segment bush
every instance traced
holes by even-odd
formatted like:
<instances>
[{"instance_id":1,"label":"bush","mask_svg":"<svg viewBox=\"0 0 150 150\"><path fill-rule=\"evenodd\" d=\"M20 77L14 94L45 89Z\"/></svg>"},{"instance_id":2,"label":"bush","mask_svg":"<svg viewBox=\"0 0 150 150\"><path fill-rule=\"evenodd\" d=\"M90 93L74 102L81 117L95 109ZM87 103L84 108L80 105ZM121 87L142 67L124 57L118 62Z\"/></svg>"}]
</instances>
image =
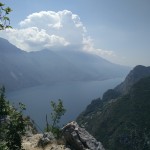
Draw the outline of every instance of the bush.
<instances>
[{"instance_id":1,"label":"bush","mask_svg":"<svg viewBox=\"0 0 150 150\"><path fill-rule=\"evenodd\" d=\"M9 103L5 98L5 89L3 86L0 90L0 142L0 150L2 149L3 150L7 149L12 150L21 150L22 148L22 135L24 135L26 130L27 121L23 116L23 110L25 110L25 106L21 103L19 103L19 108L17 109L9 104Z\"/></svg>"},{"instance_id":2,"label":"bush","mask_svg":"<svg viewBox=\"0 0 150 150\"><path fill-rule=\"evenodd\" d=\"M63 103L61 99L60 100L59 98L58 103L56 103L53 101L51 101L52 112L50 116L52 121L52 124L48 124L47 117L46 115L46 119L47 125L46 131L48 132L51 131L54 135L56 138L60 138L61 132L60 134L60 129L58 125L62 116L65 114L66 110L63 105Z\"/></svg>"}]
</instances>

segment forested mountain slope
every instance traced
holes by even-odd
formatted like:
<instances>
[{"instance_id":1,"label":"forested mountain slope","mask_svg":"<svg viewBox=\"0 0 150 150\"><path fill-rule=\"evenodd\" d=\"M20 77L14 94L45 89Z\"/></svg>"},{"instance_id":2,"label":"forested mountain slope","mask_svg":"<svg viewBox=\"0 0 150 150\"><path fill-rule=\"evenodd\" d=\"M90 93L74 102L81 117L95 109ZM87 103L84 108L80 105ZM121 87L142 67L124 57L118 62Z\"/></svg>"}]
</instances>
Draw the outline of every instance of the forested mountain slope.
<instances>
[{"instance_id":1,"label":"forested mountain slope","mask_svg":"<svg viewBox=\"0 0 150 150\"><path fill-rule=\"evenodd\" d=\"M105 148L109 150L146 150L150 149L150 92L150 76L139 79L131 86L129 87L129 91L125 94L121 94L114 90L110 90L105 93L102 100L100 98L93 100L89 106L88 105L86 109L77 119L78 123L83 126L94 136L101 141Z\"/></svg>"}]
</instances>

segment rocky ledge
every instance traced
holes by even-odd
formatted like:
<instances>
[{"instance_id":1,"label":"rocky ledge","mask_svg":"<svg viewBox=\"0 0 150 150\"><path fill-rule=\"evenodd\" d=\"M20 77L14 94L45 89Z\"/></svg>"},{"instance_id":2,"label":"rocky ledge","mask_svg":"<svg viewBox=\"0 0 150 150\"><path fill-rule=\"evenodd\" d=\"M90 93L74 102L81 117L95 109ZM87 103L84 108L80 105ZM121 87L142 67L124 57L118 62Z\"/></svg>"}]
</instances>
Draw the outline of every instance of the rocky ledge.
<instances>
[{"instance_id":1,"label":"rocky ledge","mask_svg":"<svg viewBox=\"0 0 150 150\"><path fill-rule=\"evenodd\" d=\"M44 146L44 150L105 150L100 142L99 142L83 128L79 127L79 125L74 121L67 124L67 125L62 128L62 138L60 139L55 139L53 135L51 133L37 134L32 135L24 137L23 140L23 148L26 150L43 150L43 144Z\"/></svg>"}]
</instances>

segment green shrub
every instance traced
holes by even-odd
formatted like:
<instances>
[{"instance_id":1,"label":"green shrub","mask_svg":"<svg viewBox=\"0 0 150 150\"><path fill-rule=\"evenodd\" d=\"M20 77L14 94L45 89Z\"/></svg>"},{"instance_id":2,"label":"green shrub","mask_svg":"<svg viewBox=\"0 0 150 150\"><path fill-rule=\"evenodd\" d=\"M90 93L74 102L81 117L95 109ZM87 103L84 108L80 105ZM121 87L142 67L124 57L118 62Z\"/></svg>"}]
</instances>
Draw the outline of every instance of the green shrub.
<instances>
[{"instance_id":1,"label":"green shrub","mask_svg":"<svg viewBox=\"0 0 150 150\"><path fill-rule=\"evenodd\" d=\"M60 99L59 98L58 103L56 103L53 101L51 101L51 105L52 111L50 115L52 122L52 124L48 124L47 117L46 118L47 126L46 130L47 132L51 131L54 135L56 138L60 138L61 133L60 130L59 126L58 125L62 116L65 114L66 110L63 105L63 101Z\"/></svg>"},{"instance_id":2,"label":"green shrub","mask_svg":"<svg viewBox=\"0 0 150 150\"><path fill-rule=\"evenodd\" d=\"M23 117L23 110L25 110L25 106L21 103L19 103L19 108L17 109L9 104L9 103L5 98L5 89L3 86L0 90L0 142L0 150L2 149L3 150L7 149L12 150L21 150L22 148L22 136L25 134L27 122L26 118Z\"/></svg>"}]
</instances>

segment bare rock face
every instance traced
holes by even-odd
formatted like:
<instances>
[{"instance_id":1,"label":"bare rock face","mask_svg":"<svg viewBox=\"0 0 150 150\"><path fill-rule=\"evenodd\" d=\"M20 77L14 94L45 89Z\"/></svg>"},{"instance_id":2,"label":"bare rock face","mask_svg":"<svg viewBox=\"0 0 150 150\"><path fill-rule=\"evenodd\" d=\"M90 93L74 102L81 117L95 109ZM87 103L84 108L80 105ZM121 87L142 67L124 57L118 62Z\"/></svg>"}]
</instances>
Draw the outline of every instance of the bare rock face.
<instances>
[{"instance_id":1,"label":"bare rock face","mask_svg":"<svg viewBox=\"0 0 150 150\"><path fill-rule=\"evenodd\" d=\"M64 127L62 128L62 132L67 144L72 148L70 149L81 150L105 150L100 142L99 142L83 128L79 127L79 125L74 121L70 123L69 123Z\"/></svg>"}]
</instances>

